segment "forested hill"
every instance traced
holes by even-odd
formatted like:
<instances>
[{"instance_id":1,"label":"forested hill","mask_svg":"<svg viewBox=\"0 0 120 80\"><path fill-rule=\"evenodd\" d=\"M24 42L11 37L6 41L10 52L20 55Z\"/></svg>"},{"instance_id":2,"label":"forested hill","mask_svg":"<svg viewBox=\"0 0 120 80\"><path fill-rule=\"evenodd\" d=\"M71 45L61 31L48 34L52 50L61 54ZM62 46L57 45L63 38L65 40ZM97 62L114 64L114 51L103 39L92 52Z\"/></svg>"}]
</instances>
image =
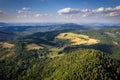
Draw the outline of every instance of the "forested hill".
<instances>
[{"instance_id":1,"label":"forested hill","mask_svg":"<svg viewBox=\"0 0 120 80\"><path fill-rule=\"evenodd\" d=\"M70 52L72 53L65 54L65 55L55 59L42 64L42 65L38 63L34 64L27 72L27 74L23 76L24 79L35 80L100 80L119 80L120 78L120 62L116 60L111 59L109 56L99 51L91 50L79 50L75 51Z\"/></svg>"},{"instance_id":2,"label":"forested hill","mask_svg":"<svg viewBox=\"0 0 120 80\"><path fill-rule=\"evenodd\" d=\"M103 53L103 52L90 49L85 49L83 50L79 50L73 51L69 53L64 53L64 55L55 58L49 59L51 58L41 58L39 57L40 53L27 52L23 51L10 59L8 59L0 60L0 65L1 63L0 70L0 80L38 80L100 80L119 80L120 78L120 61L113 59L107 54Z\"/></svg>"}]
</instances>

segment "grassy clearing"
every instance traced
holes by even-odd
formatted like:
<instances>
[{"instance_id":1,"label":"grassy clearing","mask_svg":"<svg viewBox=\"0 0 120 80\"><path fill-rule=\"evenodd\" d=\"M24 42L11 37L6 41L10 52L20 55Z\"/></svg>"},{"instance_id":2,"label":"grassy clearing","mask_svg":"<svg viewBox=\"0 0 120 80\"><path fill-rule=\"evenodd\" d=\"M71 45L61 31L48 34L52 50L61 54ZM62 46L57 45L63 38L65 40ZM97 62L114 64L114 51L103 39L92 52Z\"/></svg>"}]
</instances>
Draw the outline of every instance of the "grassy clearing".
<instances>
[{"instance_id":1,"label":"grassy clearing","mask_svg":"<svg viewBox=\"0 0 120 80\"><path fill-rule=\"evenodd\" d=\"M113 41L114 46L115 45L119 45L118 42Z\"/></svg>"},{"instance_id":2,"label":"grassy clearing","mask_svg":"<svg viewBox=\"0 0 120 80\"><path fill-rule=\"evenodd\" d=\"M54 47L50 49L50 51L57 52L61 51L61 48L56 48Z\"/></svg>"},{"instance_id":3,"label":"grassy clearing","mask_svg":"<svg viewBox=\"0 0 120 80\"><path fill-rule=\"evenodd\" d=\"M91 38L90 37L86 35L78 34L70 32L66 33L62 33L55 37L58 39L69 40L71 43L71 45L78 45L82 44L86 45L90 45L99 43L99 40Z\"/></svg>"},{"instance_id":4,"label":"grassy clearing","mask_svg":"<svg viewBox=\"0 0 120 80\"><path fill-rule=\"evenodd\" d=\"M9 48L9 49L14 47L16 45L6 42L1 42L0 44L1 44L3 48Z\"/></svg>"},{"instance_id":5,"label":"grassy clearing","mask_svg":"<svg viewBox=\"0 0 120 80\"><path fill-rule=\"evenodd\" d=\"M1 50L5 48L6 48L4 53L2 50L2 54L0 56L0 60L11 58L15 56L14 50L14 46L16 45L6 42L1 42L0 45L2 46Z\"/></svg>"},{"instance_id":6,"label":"grassy clearing","mask_svg":"<svg viewBox=\"0 0 120 80\"><path fill-rule=\"evenodd\" d=\"M32 50L36 49L36 50L45 48L36 44L32 43L33 44L29 44L26 46L27 50Z\"/></svg>"}]
</instances>

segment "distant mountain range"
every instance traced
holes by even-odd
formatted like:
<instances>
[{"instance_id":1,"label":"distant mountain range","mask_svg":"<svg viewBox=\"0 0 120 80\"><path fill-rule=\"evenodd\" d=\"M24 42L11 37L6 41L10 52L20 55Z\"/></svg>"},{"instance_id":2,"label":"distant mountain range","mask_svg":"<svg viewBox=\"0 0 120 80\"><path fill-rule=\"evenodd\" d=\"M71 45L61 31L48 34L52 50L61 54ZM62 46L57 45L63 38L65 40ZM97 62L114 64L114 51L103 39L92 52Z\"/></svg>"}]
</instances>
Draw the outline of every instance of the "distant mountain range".
<instances>
[{"instance_id":1,"label":"distant mountain range","mask_svg":"<svg viewBox=\"0 0 120 80\"><path fill-rule=\"evenodd\" d=\"M110 28L120 28L120 25L118 24L96 24L98 23L90 24L84 24L80 25L82 24L70 23L0 23L0 31L8 33L14 33L21 36L21 35L23 36L32 34L38 32L46 32L60 30L93 30L97 29Z\"/></svg>"},{"instance_id":2,"label":"distant mountain range","mask_svg":"<svg viewBox=\"0 0 120 80\"><path fill-rule=\"evenodd\" d=\"M16 23L2 22L0 22L0 26L4 27L9 26L44 26L57 25L71 24L83 25L90 26L120 26L120 23L31 23L33 22L29 23L31 22L27 23L18 23L20 22Z\"/></svg>"}]
</instances>

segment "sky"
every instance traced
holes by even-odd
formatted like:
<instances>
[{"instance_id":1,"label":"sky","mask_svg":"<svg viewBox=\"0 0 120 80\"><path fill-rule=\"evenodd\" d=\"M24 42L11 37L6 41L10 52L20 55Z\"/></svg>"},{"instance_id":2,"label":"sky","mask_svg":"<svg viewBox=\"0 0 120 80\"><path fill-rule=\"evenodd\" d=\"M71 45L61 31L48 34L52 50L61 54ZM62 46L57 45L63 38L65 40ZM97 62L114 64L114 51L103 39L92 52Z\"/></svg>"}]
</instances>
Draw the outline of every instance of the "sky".
<instances>
[{"instance_id":1,"label":"sky","mask_svg":"<svg viewBox=\"0 0 120 80\"><path fill-rule=\"evenodd\" d=\"M0 0L0 22L67 22L84 23L120 23L120 0Z\"/></svg>"}]
</instances>

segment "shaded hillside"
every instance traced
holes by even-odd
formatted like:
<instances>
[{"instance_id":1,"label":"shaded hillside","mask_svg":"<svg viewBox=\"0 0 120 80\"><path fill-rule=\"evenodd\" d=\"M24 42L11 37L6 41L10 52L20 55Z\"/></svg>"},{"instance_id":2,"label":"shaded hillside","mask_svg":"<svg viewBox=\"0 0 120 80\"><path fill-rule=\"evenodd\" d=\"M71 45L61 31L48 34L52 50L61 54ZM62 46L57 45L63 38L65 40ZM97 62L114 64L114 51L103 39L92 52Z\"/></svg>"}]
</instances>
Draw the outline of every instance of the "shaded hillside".
<instances>
[{"instance_id":1,"label":"shaded hillside","mask_svg":"<svg viewBox=\"0 0 120 80\"><path fill-rule=\"evenodd\" d=\"M12 33L11 32L19 35L24 36L32 34L38 32L46 32L50 31L63 30L71 30L69 29L76 30L87 30L91 28L87 27L83 26L85 25L81 25L70 23L66 24L58 24L44 25L36 25L38 24L31 25L33 24L29 25L29 24L22 25L18 24L20 25L14 24L10 24L6 25L8 24L2 26L1 28L0 26L0 31L8 32Z\"/></svg>"},{"instance_id":2,"label":"shaded hillside","mask_svg":"<svg viewBox=\"0 0 120 80\"><path fill-rule=\"evenodd\" d=\"M15 34L11 33L0 32L0 41L7 40L11 40L17 38L17 36Z\"/></svg>"}]
</instances>

